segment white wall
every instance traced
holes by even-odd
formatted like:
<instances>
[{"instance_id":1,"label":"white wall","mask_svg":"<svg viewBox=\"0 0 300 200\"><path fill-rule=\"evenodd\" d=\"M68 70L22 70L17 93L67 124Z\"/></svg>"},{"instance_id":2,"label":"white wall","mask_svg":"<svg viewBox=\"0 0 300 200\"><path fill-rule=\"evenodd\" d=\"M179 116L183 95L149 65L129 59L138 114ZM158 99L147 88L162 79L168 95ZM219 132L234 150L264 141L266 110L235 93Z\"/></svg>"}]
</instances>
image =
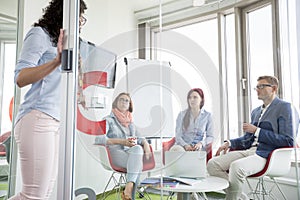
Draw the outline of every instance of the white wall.
<instances>
[{"instance_id":1,"label":"white wall","mask_svg":"<svg viewBox=\"0 0 300 200\"><path fill-rule=\"evenodd\" d=\"M84 0L87 4L88 9L86 11L86 15L88 20L86 24L82 30L81 36L86 39L96 44L101 44L108 40L109 40L117 35L121 34L125 32L131 31L136 28L136 22L133 11L134 12L132 4L130 0Z\"/></svg>"}]
</instances>

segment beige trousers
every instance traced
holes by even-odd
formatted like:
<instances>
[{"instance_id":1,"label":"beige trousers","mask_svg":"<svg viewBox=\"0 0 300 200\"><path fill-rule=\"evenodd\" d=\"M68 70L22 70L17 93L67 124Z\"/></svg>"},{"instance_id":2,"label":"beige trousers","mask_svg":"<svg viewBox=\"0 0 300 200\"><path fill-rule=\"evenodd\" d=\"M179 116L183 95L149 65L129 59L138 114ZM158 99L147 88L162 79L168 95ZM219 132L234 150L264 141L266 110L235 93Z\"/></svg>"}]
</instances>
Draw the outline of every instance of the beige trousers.
<instances>
[{"instance_id":1,"label":"beige trousers","mask_svg":"<svg viewBox=\"0 0 300 200\"><path fill-rule=\"evenodd\" d=\"M226 200L238 200L242 192L242 188L247 176L254 174L260 171L265 167L266 159L257 155L255 152L257 147L252 147L251 149L240 151L232 151L220 156L217 156L210 159L207 165L207 170L210 175L220 177L229 180L229 188L226 189Z\"/></svg>"}]
</instances>

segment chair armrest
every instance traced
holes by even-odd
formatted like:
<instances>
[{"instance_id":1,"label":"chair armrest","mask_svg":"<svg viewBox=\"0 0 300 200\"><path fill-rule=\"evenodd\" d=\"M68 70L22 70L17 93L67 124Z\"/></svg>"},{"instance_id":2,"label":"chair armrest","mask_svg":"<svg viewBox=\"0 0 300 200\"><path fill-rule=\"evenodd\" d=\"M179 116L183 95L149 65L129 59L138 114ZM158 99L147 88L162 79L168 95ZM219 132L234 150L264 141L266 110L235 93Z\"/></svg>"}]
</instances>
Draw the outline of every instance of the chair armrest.
<instances>
[{"instance_id":1,"label":"chair armrest","mask_svg":"<svg viewBox=\"0 0 300 200\"><path fill-rule=\"evenodd\" d=\"M212 143L210 143L206 145L205 148L207 155L206 161L208 162L212 157Z\"/></svg>"},{"instance_id":2,"label":"chair armrest","mask_svg":"<svg viewBox=\"0 0 300 200\"><path fill-rule=\"evenodd\" d=\"M151 143L149 146L151 151L151 158L150 156L149 160L147 160L145 155L144 154L143 161L143 170L141 171L145 171L153 169L155 166L155 160L152 145L151 147Z\"/></svg>"},{"instance_id":3,"label":"chair armrest","mask_svg":"<svg viewBox=\"0 0 300 200\"><path fill-rule=\"evenodd\" d=\"M164 152L167 151L174 145L176 140L174 136L173 138L172 138L168 141L162 143L162 148Z\"/></svg>"},{"instance_id":4,"label":"chair armrest","mask_svg":"<svg viewBox=\"0 0 300 200\"><path fill-rule=\"evenodd\" d=\"M171 150L169 149L174 145L176 140L174 136L173 138L172 138L168 141L162 143L162 152L163 150L162 155L162 159L164 165L165 162L165 151Z\"/></svg>"}]
</instances>

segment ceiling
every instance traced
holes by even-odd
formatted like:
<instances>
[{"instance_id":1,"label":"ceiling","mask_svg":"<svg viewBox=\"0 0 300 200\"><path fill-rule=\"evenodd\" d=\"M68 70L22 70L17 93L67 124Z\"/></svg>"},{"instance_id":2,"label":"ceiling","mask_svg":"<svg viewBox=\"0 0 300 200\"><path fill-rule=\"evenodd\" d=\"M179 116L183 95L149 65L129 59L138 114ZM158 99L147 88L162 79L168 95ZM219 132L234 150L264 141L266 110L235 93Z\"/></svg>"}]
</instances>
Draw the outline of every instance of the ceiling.
<instances>
[{"instance_id":1,"label":"ceiling","mask_svg":"<svg viewBox=\"0 0 300 200\"><path fill-rule=\"evenodd\" d=\"M184 9L193 9L193 5L195 1L204 1L204 0L128 0L132 5L135 12L136 17L140 20L141 19L145 19L150 16L151 18L159 12L159 6L161 2L164 11L168 14L175 13ZM0 39L3 38L8 39L13 36L15 39L16 32L17 18L13 16L17 16L16 11L17 7L14 2L16 1L7 0L0 4L4 3L0 9ZM205 1L205 5L212 4L218 2L229 1L231 0L205 0ZM13 14L6 14L11 13Z\"/></svg>"},{"instance_id":2,"label":"ceiling","mask_svg":"<svg viewBox=\"0 0 300 200\"><path fill-rule=\"evenodd\" d=\"M150 3L148 1L150 8L143 5L136 4L135 16L139 23L146 23L150 24L150 26L154 28L159 26L160 20L160 14L162 17L163 25L166 29L167 26L172 26L172 24L180 23L189 20L196 19L200 17L204 20L208 17L210 17L218 11L228 12L228 10L233 8L237 3L242 4L252 1L259 1L257 0L171 0L167 1L167 0L162 3L161 10L158 3L155 4L156 1L149 1L153 3L150 7Z\"/></svg>"},{"instance_id":3,"label":"ceiling","mask_svg":"<svg viewBox=\"0 0 300 200\"><path fill-rule=\"evenodd\" d=\"M154 7L159 6L160 2L163 6L164 5L175 3L181 1L179 2L184 2L187 4L189 4L191 2L193 4L204 2L206 5L209 4L215 3L217 2L221 2L225 0L130 0L131 3L132 1L133 6L135 11L143 10L144 9L148 9Z\"/></svg>"},{"instance_id":4,"label":"ceiling","mask_svg":"<svg viewBox=\"0 0 300 200\"><path fill-rule=\"evenodd\" d=\"M163 4L170 3L168 2L178 1L176 0L130 0L130 2L132 2L133 7L135 11L141 10L153 7L158 6L160 2Z\"/></svg>"},{"instance_id":5,"label":"ceiling","mask_svg":"<svg viewBox=\"0 0 300 200\"><path fill-rule=\"evenodd\" d=\"M6 0L1 2L0 15L0 39L15 39L16 32L17 18L17 13L17 7L16 2L18 1L12 0ZM176 0L129 0L130 2L133 6L134 10L142 10L144 9L153 7L158 6L160 2L163 4L168 3L174 1L178 1Z\"/></svg>"},{"instance_id":6,"label":"ceiling","mask_svg":"<svg viewBox=\"0 0 300 200\"><path fill-rule=\"evenodd\" d=\"M17 19L16 18L6 15L0 13L0 39L8 39L6 40L14 39L14 41L16 37L16 33Z\"/></svg>"}]
</instances>

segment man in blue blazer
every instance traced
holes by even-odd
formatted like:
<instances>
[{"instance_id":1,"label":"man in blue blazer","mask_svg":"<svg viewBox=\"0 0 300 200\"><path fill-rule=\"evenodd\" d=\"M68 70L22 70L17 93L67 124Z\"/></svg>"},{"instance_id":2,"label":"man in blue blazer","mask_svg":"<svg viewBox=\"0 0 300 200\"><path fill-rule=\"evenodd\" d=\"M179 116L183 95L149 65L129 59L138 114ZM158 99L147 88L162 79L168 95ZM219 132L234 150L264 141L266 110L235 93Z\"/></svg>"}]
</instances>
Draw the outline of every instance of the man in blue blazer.
<instances>
[{"instance_id":1,"label":"man in blue blazer","mask_svg":"<svg viewBox=\"0 0 300 200\"><path fill-rule=\"evenodd\" d=\"M262 76L257 79L256 91L259 99L263 101L263 105L253 110L251 114L251 123L243 123L243 131L246 133L241 137L225 141L222 146L220 146L216 153L216 156L209 161L207 165L207 170L210 175L224 178L229 180L229 187L226 191L226 199L231 200L237 200L240 198L242 191L242 187L246 177L261 171L264 167L269 154L275 149L283 147L293 147L299 124L299 117L297 112L291 104L282 100L277 97L278 83L278 78L271 76ZM226 153L229 148L236 150ZM223 155L219 156L221 152L225 152Z\"/></svg>"}]
</instances>

